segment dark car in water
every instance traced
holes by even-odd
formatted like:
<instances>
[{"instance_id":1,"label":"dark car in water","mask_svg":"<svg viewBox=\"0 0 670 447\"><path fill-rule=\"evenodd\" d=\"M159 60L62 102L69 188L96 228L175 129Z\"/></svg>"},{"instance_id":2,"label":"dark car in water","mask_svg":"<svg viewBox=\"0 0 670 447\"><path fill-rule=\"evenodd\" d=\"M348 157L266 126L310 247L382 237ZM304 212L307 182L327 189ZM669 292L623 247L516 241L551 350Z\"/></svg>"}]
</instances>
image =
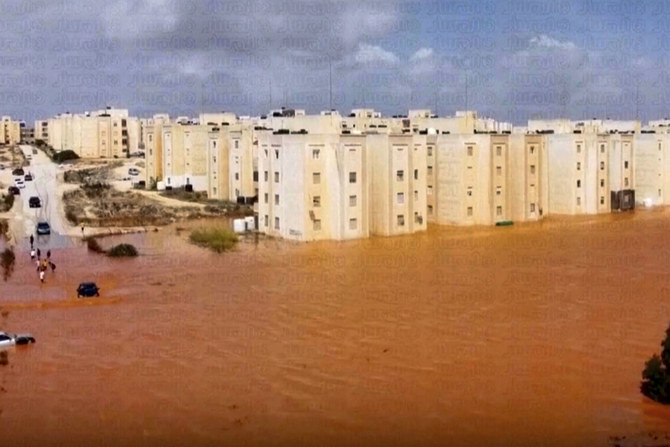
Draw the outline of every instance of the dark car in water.
<instances>
[{"instance_id":1,"label":"dark car in water","mask_svg":"<svg viewBox=\"0 0 670 447\"><path fill-rule=\"evenodd\" d=\"M36 231L38 235L46 235L50 234L50 225L46 222L38 222L36 227Z\"/></svg>"},{"instance_id":2,"label":"dark car in water","mask_svg":"<svg viewBox=\"0 0 670 447\"><path fill-rule=\"evenodd\" d=\"M18 187L14 186L10 186L8 189L8 192L14 195L20 195L20 190Z\"/></svg>"},{"instance_id":3,"label":"dark car in water","mask_svg":"<svg viewBox=\"0 0 670 447\"><path fill-rule=\"evenodd\" d=\"M32 208L40 208L41 206L41 202L38 196L31 196L29 199L29 207Z\"/></svg>"},{"instance_id":4,"label":"dark car in water","mask_svg":"<svg viewBox=\"0 0 670 447\"><path fill-rule=\"evenodd\" d=\"M23 176L25 173L23 169L21 168L17 168L13 170L12 173L15 176Z\"/></svg>"},{"instance_id":5,"label":"dark car in water","mask_svg":"<svg viewBox=\"0 0 670 447\"><path fill-rule=\"evenodd\" d=\"M79 285L77 289L77 297L92 297L94 296L99 297L99 292L100 288L93 282L84 282Z\"/></svg>"},{"instance_id":6,"label":"dark car in water","mask_svg":"<svg viewBox=\"0 0 670 447\"><path fill-rule=\"evenodd\" d=\"M26 174L24 178L25 181L32 181L33 179L32 175L29 173L30 174Z\"/></svg>"}]
</instances>

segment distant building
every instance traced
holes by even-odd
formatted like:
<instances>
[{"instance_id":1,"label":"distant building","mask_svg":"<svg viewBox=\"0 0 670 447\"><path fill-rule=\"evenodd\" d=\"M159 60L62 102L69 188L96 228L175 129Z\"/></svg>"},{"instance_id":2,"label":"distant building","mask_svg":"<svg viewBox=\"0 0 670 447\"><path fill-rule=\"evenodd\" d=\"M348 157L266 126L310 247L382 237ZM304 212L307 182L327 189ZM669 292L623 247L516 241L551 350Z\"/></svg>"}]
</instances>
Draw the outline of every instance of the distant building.
<instances>
[{"instance_id":1,"label":"distant building","mask_svg":"<svg viewBox=\"0 0 670 447\"><path fill-rule=\"evenodd\" d=\"M0 144L10 145L19 144L21 140L21 136L20 125L19 121L12 120L10 116L2 116L0 119Z\"/></svg>"}]
</instances>

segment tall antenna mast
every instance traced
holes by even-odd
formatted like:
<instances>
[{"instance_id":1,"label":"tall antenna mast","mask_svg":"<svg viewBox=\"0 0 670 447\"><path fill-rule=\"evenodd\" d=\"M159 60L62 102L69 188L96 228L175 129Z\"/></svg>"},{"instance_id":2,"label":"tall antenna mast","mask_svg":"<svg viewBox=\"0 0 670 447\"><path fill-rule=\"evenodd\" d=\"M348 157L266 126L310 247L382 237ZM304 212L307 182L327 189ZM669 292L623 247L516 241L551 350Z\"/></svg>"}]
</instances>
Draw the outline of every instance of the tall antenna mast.
<instances>
[{"instance_id":1,"label":"tall antenna mast","mask_svg":"<svg viewBox=\"0 0 670 447\"><path fill-rule=\"evenodd\" d=\"M329 58L329 108L332 112L333 109L332 92L332 59Z\"/></svg>"}]
</instances>

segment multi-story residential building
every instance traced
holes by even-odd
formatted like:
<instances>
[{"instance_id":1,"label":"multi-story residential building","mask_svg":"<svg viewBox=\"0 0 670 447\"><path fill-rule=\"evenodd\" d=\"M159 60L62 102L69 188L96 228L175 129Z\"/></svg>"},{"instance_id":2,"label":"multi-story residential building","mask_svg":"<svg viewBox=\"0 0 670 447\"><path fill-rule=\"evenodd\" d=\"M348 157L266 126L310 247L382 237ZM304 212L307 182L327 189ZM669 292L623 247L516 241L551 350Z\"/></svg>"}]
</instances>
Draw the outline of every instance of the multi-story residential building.
<instances>
[{"instance_id":1,"label":"multi-story residential building","mask_svg":"<svg viewBox=\"0 0 670 447\"><path fill-rule=\"evenodd\" d=\"M57 116L48 121L48 130L49 143L56 151L67 150L72 150L83 158L114 158L128 157L132 149L137 150L139 138L138 120L128 116L128 111L124 109L114 109L109 107L104 110L73 115L68 112ZM129 123L132 123L133 131L129 134Z\"/></svg>"},{"instance_id":2,"label":"multi-story residential building","mask_svg":"<svg viewBox=\"0 0 670 447\"><path fill-rule=\"evenodd\" d=\"M366 237L370 234L369 213L369 171L365 161L365 137L333 134L283 134L264 132L259 134L259 193L258 212L259 230L268 234L295 240L346 239Z\"/></svg>"},{"instance_id":3,"label":"multi-story residential building","mask_svg":"<svg viewBox=\"0 0 670 447\"><path fill-rule=\"evenodd\" d=\"M10 145L17 144L21 143L21 136L20 125L19 121L12 120L10 116L2 116L0 119L0 144Z\"/></svg>"},{"instance_id":4,"label":"multi-story residential building","mask_svg":"<svg viewBox=\"0 0 670 447\"><path fill-rule=\"evenodd\" d=\"M512 191L510 163L512 155L510 149L510 134L443 134L428 136L427 153L427 193L429 221L440 224L463 225L489 225L513 219L511 201ZM518 177L523 177L520 170Z\"/></svg>"},{"instance_id":5,"label":"multi-story residential building","mask_svg":"<svg viewBox=\"0 0 670 447\"><path fill-rule=\"evenodd\" d=\"M49 140L49 135L48 120L38 120L34 122L35 135L35 139L40 140L48 144Z\"/></svg>"},{"instance_id":6,"label":"multi-story residential building","mask_svg":"<svg viewBox=\"0 0 670 447\"><path fill-rule=\"evenodd\" d=\"M635 156L634 169L636 202L646 206L661 205L668 203L666 196L670 186L670 172L670 157L666 156L669 139L669 134L653 130L634 135Z\"/></svg>"},{"instance_id":7,"label":"multi-story residential building","mask_svg":"<svg viewBox=\"0 0 670 447\"><path fill-rule=\"evenodd\" d=\"M147 120L142 127L142 138L145 148L145 159L146 163L145 174L147 187L152 187L163 181L164 177L163 168L163 126L170 123L169 115L165 114L156 114L152 118Z\"/></svg>"},{"instance_id":8,"label":"multi-story residential building","mask_svg":"<svg viewBox=\"0 0 670 447\"><path fill-rule=\"evenodd\" d=\"M285 238L301 240L334 239L338 240L366 237L371 234L392 235L425 230L427 225L425 188L426 182L426 149L425 136L376 134L361 135L343 134L284 134L260 132L258 153L259 187L258 215L260 231Z\"/></svg>"},{"instance_id":9,"label":"multi-story residential building","mask_svg":"<svg viewBox=\"0 0 670 447\"><path fill-rule=\"evenodd\" d=\"M422 231L427 228L426 183L426 135L378 134L367 134L366 140L367 163L370 167L370 230L372 234L388 236Z\"/></svg>"},{"instance_id":10,"label":"multi-story residential building","mask_svg":"<svg viewBox=\"0 0 670 447\"><path fill-rule=\"evenodd\" d=\"M35 132L34 128L28 127L24 121L20 121L20 142L25 143L31 144L35 142Z\"/></svg>"},{"instance_id":11,"label":"multi-story residential building","mask_svg":"<svg viewBox=\"0 0 670 447\"><path fill-rule=\"evenodd\" d=\"M633 142L633 134L610 134L609 178L610 190L610 206L612 210L625 210L634 209L635 205L635 177L634 162L635 154Z\"/></svg>"},{"instance_id":12,"label":"multi-story residential building","mask_svg":"<svg viewBox=\"0 0 670 447\"><path fill-rule=\"evenodd\" d=\"M548 202L548 172L546 147L544 135L538 134L511 134L510 141L509 161L511 194L510 198L513 221L535 221L543 218L548 212L547 208Z\"/></svg>"}]
</instances>

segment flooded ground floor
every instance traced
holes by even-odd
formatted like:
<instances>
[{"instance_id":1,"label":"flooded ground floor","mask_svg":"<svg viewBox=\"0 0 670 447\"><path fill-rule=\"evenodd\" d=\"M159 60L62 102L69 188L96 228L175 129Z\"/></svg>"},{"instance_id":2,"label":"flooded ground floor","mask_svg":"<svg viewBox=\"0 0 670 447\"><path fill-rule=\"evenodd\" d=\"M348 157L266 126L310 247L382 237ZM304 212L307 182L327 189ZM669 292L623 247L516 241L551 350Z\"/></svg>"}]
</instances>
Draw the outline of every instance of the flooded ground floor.
<instances>
[{"instance_id":1,"label":"flooded ground floor","mask_svg":"<svg viewBox=\"0 0 670 447\"><path fill-rule=\"evenodd\" d=\"M670 411L643 398L638 389L644 362L657 351L670 321L670 209L587 218L551 219L541 223L501 228L430 228L426 234L345 242L294 244L276 240L243 241L234 252L218 255L190 245L174 225L158 232L101 239L102 245L128 241L140 248L140 258L119 260L87 252L83 243L61 244L51 250L56 267L41 285L25 244L17 252L16 268L8 281L0 284L0 330L33 332L36 345L9 350L9 365L0 366L0 437L3 445L387 445L584 445L613 445L613 437L627 437L620 445L670 433ZM95 280L102 288L99 300L77 300L75 290L79 281Z\"/></svg>"}]
</instances>

